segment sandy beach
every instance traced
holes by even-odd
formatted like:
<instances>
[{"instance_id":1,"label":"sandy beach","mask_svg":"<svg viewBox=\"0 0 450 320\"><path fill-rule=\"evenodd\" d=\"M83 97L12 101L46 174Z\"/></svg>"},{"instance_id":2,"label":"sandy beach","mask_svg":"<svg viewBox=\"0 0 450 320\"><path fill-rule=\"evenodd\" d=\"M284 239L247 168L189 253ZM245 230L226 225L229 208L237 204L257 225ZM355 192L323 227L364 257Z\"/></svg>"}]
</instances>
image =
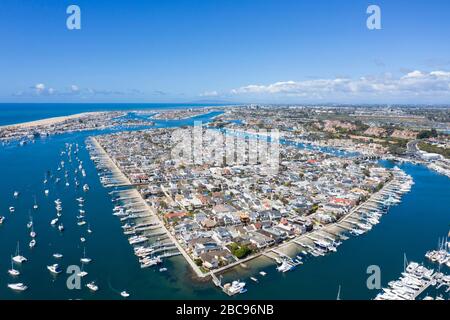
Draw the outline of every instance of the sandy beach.
<instances>
[{"instance_id":1,"label":"sandy beach","mask_svg":"<svg viewBox=\"0 0 450 320\"><path fill-rule=\"evenodd\" d=\"M37 126L43 126L52 125L63 122L69 120L90 116L98 114L101 114L101 112L84 112L86 113L82 113L65 116L55 117L38 120L27 122L15 124L11 124L2 126L0 126L0 129L9 128L29 128Z\"/></svg>"}]
</instances>

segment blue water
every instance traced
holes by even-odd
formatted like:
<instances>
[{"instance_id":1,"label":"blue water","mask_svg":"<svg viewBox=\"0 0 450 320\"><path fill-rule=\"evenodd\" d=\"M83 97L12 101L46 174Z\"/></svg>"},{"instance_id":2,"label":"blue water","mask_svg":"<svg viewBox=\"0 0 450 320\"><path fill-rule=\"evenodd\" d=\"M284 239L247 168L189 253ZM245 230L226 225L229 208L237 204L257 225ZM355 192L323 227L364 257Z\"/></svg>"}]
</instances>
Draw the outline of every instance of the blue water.
<instances>
[{"instance_id":1,"label":"blue water","mask_svg":"<svg viewBox=\"0 0 450 320\"><path fill-rule=\"evenodd\" d=\"M75 103L71 104L51 103L27 103L23 104L19 103L0 103L0 126L4 125L13 124L31 121L60 116L65 116L85 112L102 111L137 110L137 109L144 110L178 109L187 108L199 108L209 106L219 106L221 105L209 104L189 104L183 103L181 104L169 103L102 103L91 104L89 103Z\"/></svg>"},{"instance_id":2,"label":"blue water","mask_svg":"<svg viewBox=\"0 0 450 320\"><path fill-rule=\"evenodd\" d=\"M85 132L50 137L22 147L13 144L0 147L0 166L3 170L0 188L0 214L8 218L0 229L0 299L120 299L118 292L127 289L135 299L222 299L227 297L209 282L192 281L192 272L181 256L164 260L164 266L170 270L162 274L155 269L141 269L120 227L119 219L111 215L112 205L108 191L100 185L96 171L84 147L84 140L89 135L108 132ZM424 252L437 246L437 239L448 232L450 212L450 180L422 166L405 164L400 167L412 175L416 184L400 205L392 208L370 232L344 242L334 254L310 259L296 270L286 274L277 273L273 264L264 268L268 275L263 278L256 273L262 269L229 273L225 277L234 279L239 278L248 283L248 293L232 299L334 299L341 284L341 299L371 299L378 293L366 288L366 270L369 265L380 265L383 284L398 277L403 268L403 253L411 260L424 261ZM43 181L45 172L49 170L63 178L63 173L55 171L61 159L60 151L64 150L64 143L78 143L81 147L79 157L83 161L87 174L86 178L78 177L82 183L87 183L91 186L89 193L84 193L73 185L74 172L70 170L69 180L73 183L67 188L63 183L50 185L50 196L45 198ZM78 264L84 248L94 261L84 269L89 273L82 283L95 280L101 289L95 294L84 287L80 290L68 290L65 283L67 275L51 276L45 266L55 262L51 255L56 251L64 254L61 264L63 268L73 264ZM22 253L30 260L18 269L23 273L16 281L6 273L10 266L10 256L14 252L19 239ZM77 205L75 198L83 195L86 199L86 216L93 233L87 235L85 227L76 226ZM49 225L50 221L55 215L54 202L55 198L61 198L64 208L62 219L66 229L62 235ZM156 121L155 127L166 127L192 125L195 120L205 122L218 113L212 113L187 120L167 121ZM33 250L28 249L29 231L26 227L31 210L37 234L37 245ZM5 285L21 280L31 287L26 292L16 293L9 290ZM260 284L254 284L249 278L253 274L260 279ZM8 206L16 206L16 212L12 215L8 211ZM34 195L40 208L33 212ZM12 198L15 190L22 192L18 199ZM88 239L83 246L79 240L81 235ZM394 165L386 161L385 166Z\"/></svg>"}]
</instances>

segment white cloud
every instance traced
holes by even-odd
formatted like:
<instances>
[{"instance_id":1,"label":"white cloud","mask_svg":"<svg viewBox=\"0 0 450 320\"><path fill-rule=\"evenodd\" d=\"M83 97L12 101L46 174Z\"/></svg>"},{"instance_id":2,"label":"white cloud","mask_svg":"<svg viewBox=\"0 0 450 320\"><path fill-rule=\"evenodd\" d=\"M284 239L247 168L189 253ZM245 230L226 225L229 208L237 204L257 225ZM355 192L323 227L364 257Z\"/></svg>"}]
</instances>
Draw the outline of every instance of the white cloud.
<instances>
[{"instance_id":1,"label":"white cloud","mask_svg":"<svg viewBox=\"0 0 450 320\"><path fill-rule=\"evenodd\" d=\"M49 88L47 89L46 85L43 83L38 83L31 87L34 91L35 94L40 95L51 95L55 93L55 89L53 88Z\"/></svg>"},{"instance_id":2,"label":"white cloud","mask_svg":"<svg viewBox=\"0 0 450 320\"><path fill-rule=\"evenodd\" d=\"M42 83L38 83L40 84L36 84L34 87L35 89L41 91L45 90L45 85Z\"/></svg>"},{"instance_id":3,"label":"white cloud","mask_svg":"<svg viewBox=\"0 0 450 320\"><path fill-rule=\"evenodd\" d=\"M220 94L216 91L207 91L202 93L199 95L202 97L216 97Z\"/></svg>"},{"instance_id":4,"label":"white cloud","mask_svg":"<svg viewBox=\"0 0 450 320\"><path fill-rule=\"evenodd\" d=\"M26 90L21 90L12 94L15 96L26 96L30 97L43 96L51 96L58 97L62 96L66 97L71 96L77 96L83 98L92 96L97 95L132 95L143 94L140 90L133 89L129 90L102 90L91 88L82 88L77 85L73 84L67 87L59 89L58 90L51 87L47 87L44 83L38 83L31 86Z\"/></svg>"},{"instance_id":5,"label":"white cloud","mask_svg":"<svg viewBox=\"0 0 450 320\"><path fill-rule=\"evenodd\" d=\"M392 77L392 74L387 73L380 77L362 77L358 79L345 78L323 79L319 79L299 81L282 81L266 85L252 84L233 89L229 92L233 95L261 96L268 97L272 96L283 97L325 98L332 99L340 97L359 97L366 98L371 96L396 97L408 97L408 95L423 96L437 96L446 97L450 96L450 72L444 71L440 71L424 72L415 70L399 78Z\"/></svg>"}]
</instances>

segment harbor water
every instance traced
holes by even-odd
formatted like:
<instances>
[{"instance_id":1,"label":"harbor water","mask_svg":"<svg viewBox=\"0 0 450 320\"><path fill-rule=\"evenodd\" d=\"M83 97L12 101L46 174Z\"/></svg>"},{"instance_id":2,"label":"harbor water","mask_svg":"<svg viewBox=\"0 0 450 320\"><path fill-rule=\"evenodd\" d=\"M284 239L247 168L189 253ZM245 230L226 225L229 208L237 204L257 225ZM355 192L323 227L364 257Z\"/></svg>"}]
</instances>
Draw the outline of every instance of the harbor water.
<instances>
[{"instance_id":1,"label":"harbor water","mask_svg":"<svg viewBox=\"0 0 450 320\"><path fill-rule=\"evenodd\" d=\"M162 266L167 268L168 272L159 272L157 268L141 269L131 247L121 229L119 219L112 215L113 205L109 191L101 185L95 168L84 145L87 136L106 132L72 133L40 139L21 147L16 144L0 146L0 166L2 173L0 188L0 215L7 217L0 229L0 299L122 299L119 291L128 290L131 299L230 299L209 281L203 282L194 279L194 275L182 256L165 259ZM263 257L247 263L247 269L239 267L225 275L225 279L240 279L247 283L248 292L231 299L335 299L340 285L340 299L372 299L379 291L367 289L367 268L372 265L380 266L382 286L402 273L404 253L410 260L423 261L425 252L437 246L438 238L446 235L449 229L450 205L450 179L419 165L403 164L399 167L413 177L415 184L410 192L402 198L402 203L390 209L388 214L382 217L379 224L366 234L344 241L336 253L331 253L323 257L309 258L292 272L280 273L275 270L275 265ZM83 270L89 273L82 280L81 289L68 289L66 269L69 265L82 266L80 262L84 249L93 262L85 265ZM74 171L78 163L65 161L64 168L58 172L66 142L80 145L77 157L82 161L86 174L85 178ZM18 240L20 244L20 252L29 261L16 268L22 273L16 280L6 272L11 266L11 256L15 253ZM155 127L192 125L194 120L207 121L217 114L212 113L205 116L176 121L156 121ZM93 233L86 233L87 226L78 226L76 216L79 208L76 198L85 197L86 220ZM55 199L62 200L63 213L61 217L65 230L60 232L49 224L55 216ZM30 231L26 226L32 216L37 244L33 249L29 249ZM29 288L24 292L14 292L7 288L7 283L24 282ZM59 263L64 271L55 277L46 268L53 263ZM100 289L96 292L92 292L84 286L90 281L95 281ZM82 184L88 184L90 188L88 192L74 185L75 175ZM47 170L53 175L53 180L43 184ZM62 259L56 260L52 255L57 252L64 254ZM258 272L263 270L268 273L264 278ZM14 199L13 192L20 191L19 197ZM258 283L251 281L250 276L258 278ZM53 182L56 177L62 178L60 183ZM8 212L11 206L15 207L15 213ZM34 202L39 205L38 210L33 209ZM386 166L394 166L389 162L382 162ZM86 237L86 242L80 242L80 237ZM50 190L48 196L43 193L46 189ZM63 176L66 169L69 177ZM70 186L65 186L66 178Z\"/></svg>"}]
</instances>

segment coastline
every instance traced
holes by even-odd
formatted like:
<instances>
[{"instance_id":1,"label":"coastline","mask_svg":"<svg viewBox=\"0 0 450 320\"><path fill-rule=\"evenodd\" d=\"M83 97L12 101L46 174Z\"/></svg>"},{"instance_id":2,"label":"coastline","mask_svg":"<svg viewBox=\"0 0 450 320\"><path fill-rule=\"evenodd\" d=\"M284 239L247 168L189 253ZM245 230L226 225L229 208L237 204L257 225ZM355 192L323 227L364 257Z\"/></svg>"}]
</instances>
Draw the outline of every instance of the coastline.
<instances>
[{"instance_id":1,"label":"coastline","mask_svg":"<svg viewBox=\"0 0 450 320\"><path fill-rule=\"evenodd\" d=\"M161 227L185 259L195 273L198 278L203 278L207 277L210 273L203 273L200 269L192 260L185 250L179 243L175 236L169 231L153 208L148 204L134 185L129 180L125 173L123 173L119 167L97 140L95 137L90 137L96 150L100 152L108 162L110 166L110 170L125 180L130 188L127 190L134 194L135 198L139 198L139 200L145 207L148 212L157 219Z\"/></svg>"},{"instance_id":2,"label":"coastline","mask_svg":"<svg viewBox=\"0 0 450 320\"><path fill-rule=\"evenodd\" d=\"M93 115L101 114L103 112L99 112L97 111L95 112L87 112L79 113L71 115L54 117L37 120L20 123L4 125L0 126L0 129L7 129L7 128L11 129L18 128L30 128L38 126L45 126L52 125L63 122L69 120L71 120Z\"/></svg>"}]
</instances>

